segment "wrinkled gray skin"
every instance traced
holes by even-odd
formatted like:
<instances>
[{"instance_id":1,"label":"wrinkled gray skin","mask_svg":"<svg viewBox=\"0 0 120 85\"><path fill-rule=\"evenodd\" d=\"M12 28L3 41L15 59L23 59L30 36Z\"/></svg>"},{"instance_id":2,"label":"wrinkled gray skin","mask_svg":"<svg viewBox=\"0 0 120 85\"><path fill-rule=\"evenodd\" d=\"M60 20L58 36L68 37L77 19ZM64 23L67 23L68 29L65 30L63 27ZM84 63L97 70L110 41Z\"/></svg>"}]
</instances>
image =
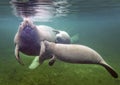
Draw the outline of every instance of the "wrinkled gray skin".
<instances>
[{"instance_id":1,"label":"wrinkled gray skin","mask_svg":"<svg viewBox=\"0 0 120 85\"><path fill-rule=\"evenodd\" d=\"M38 26L35 26L32 21L28 20L24 20L21 24L18 29L18 31L15 36L14 40L15 46L15 55L17 60L20 64L24 64L23 63L20 58L19 53L20 52L21 52L27 55L34 56L40 56L41 54L44 50L44 46L43 41L46 40L52 42L56 42L56 34L60 33L58 32L59 33L53 32L56 30L52 28L47 26L42 25ZM41 56L44 56L45 60L47 58L52 58L49 56L51 56L50 54L46 52L47 53Z\"/></svg>"},{"instance_id":2,"label":"wrinkled gray skin","mask_svg":"<svg viewBox=\"0 0 120 85\"><path fill-rule=\"evenodd\" d=\"M54 58L56 58L62 61L71 63L86 64L97 64L101 65L106 68L106 69L115 79L116 77L117 79L118 75L111 66L107 64L99 54L94 50L88 47L83 45L67 44L59 44L51 42L45 41L44 42L46 52L50 52L51 53L53 57L52 58L50 62L52 62L52 59L54 60ZM45 53L44 51L43 55ZM45 57L43 56L42 56L40 57ZM43 63L43 61L40 62Z\"/></svg>"}]
</instances>

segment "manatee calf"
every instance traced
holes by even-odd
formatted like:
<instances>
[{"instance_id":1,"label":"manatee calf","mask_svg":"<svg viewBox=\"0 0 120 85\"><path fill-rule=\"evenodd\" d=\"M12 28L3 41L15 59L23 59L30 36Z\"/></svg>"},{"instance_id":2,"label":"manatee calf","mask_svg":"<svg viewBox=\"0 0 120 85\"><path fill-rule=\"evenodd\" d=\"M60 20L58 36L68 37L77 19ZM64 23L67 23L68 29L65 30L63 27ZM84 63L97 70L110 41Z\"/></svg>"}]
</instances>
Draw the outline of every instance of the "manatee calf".
<instances>
[{"instance_id":1,"label":"manatee calf","mask_svg":"<svg viewBox=\"0 0 120 85\"><path fill-rule=\"evenodd\" d=\"M94 50L88 47L83 45L67 44L57 44L52 42L44 41L45 47L46 52L51 52L49 53L53 54L53 57L56 56L56 58L62 61L68 62L71 63L86 64L98 64L106 68L107 71L115 78L119 77L118 76L118 75L111 66L107 64L99 54ZM43 62L42 60L41 62Z\"/></svg>"}]
</instances>

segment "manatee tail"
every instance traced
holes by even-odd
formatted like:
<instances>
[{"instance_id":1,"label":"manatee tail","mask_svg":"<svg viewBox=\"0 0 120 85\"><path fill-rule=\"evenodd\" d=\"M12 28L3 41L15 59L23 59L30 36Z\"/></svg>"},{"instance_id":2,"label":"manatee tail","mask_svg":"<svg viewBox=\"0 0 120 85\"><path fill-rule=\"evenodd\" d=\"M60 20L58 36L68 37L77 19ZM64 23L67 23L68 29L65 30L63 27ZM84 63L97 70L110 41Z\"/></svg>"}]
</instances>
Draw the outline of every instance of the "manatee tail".
<instances>
[{"instance_id":1,"label":"manatee tail","mask_svg":"<svg viewBox=\"0 0 120 85\"><path fill-rule=\"evenodd\" d=\"M32 62L29 67L29 69L35 69L40 65L39 60L39 56L36 56Z\"/></svg>"},{"instance_id":2,"label":"manatee tail","mask_svg":"<svg viewBox=\"0 0 120 85\"><path fill-rule=\"evenodd\" d=\"M118 78L118 75L114 69L103 60L100 62L101 65L105 67L105 68L111 75L112 76L115 78Z\"/></svg>"}]
</instances>

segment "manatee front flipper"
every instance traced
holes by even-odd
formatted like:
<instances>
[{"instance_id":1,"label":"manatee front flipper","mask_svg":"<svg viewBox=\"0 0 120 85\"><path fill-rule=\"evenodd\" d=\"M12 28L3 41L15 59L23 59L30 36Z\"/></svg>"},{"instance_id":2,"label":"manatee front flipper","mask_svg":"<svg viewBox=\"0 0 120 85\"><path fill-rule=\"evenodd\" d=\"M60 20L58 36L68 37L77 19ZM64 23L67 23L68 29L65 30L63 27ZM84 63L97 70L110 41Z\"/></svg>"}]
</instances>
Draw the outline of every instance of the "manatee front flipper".
<instances>
[{"instance_id":1,"label":"manatee front flipper","mask_svg":"<svg viewBox=\"0 0 120 85\"><path fill-rule=\"evenodd\" d=\"M44 56L42 56L45 52L45 46L43 41L42 40L40 44L41 46L39 57L39 63L42 64L43 63L45 59Z\"/></svg>"},{"instance_id":2,"label":"manatee front flipper","mask_svg":"<svg viewBox=\"0 0 120 85\"><path fill-rule=\"evenodd\" d=\"M32 62L29 67L29 69L34 69L38 67L40 65L39 60L39 56L36 56Z\"/></svg>"},{"instance_id":3,"label":"manatee front flipper","mask_svg":"<svg viewBox=\"0 0 120 85\"><path fill-rule=\"evenodd\" d=\"M61 32L58 30L53 29L52 31L56 33L57 34Z\"/></svg>"},{"instance_id":4,"label":"manatee front flipper","mask_svg":"<svg viewBox=\"0 0 120 85\"><path fill-rule=\"evenodd\" d=\"M56 58L54 54L53 56L49 61L49 66L53 66L54 62L55 64Z\"/></svg>"},{"instance_id":5,"label":"manatee front flipper","mask_svg":"<svg viewBox=\"0 0 120 85\"><path fill-rule=\"evenodd\" d=\"M21 60L19 54L19 47L16 43L15 50L15 56L17 61L22 65L24 65L24 64Z\"/></svg>"}]
</instances>

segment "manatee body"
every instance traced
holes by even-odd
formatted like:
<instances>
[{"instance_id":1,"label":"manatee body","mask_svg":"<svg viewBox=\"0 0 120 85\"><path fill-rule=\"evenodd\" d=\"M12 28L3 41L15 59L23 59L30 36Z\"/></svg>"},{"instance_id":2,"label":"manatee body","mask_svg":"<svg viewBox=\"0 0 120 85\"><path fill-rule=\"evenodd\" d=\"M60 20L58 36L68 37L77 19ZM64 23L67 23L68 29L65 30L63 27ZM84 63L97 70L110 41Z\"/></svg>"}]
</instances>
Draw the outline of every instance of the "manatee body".
<instances>
[{"instance_id":1,"label":"manatee body","mask_svg":"<svg viewBox=\"0 0 120 85\"><path fill-rule=\"evenodd\" d=\"M48 51L54 55L56 56L56 58L62 61L71 63L86 64L97 64L101 65L106 68L107 71L115 78L119 77L118 76L118 74L114 71L112 67L106 63L100 55L94 50L88 47L83 45L67 44L56 44L52 42L44 41L46 51Z\"/></svg>"}]
</instances>

